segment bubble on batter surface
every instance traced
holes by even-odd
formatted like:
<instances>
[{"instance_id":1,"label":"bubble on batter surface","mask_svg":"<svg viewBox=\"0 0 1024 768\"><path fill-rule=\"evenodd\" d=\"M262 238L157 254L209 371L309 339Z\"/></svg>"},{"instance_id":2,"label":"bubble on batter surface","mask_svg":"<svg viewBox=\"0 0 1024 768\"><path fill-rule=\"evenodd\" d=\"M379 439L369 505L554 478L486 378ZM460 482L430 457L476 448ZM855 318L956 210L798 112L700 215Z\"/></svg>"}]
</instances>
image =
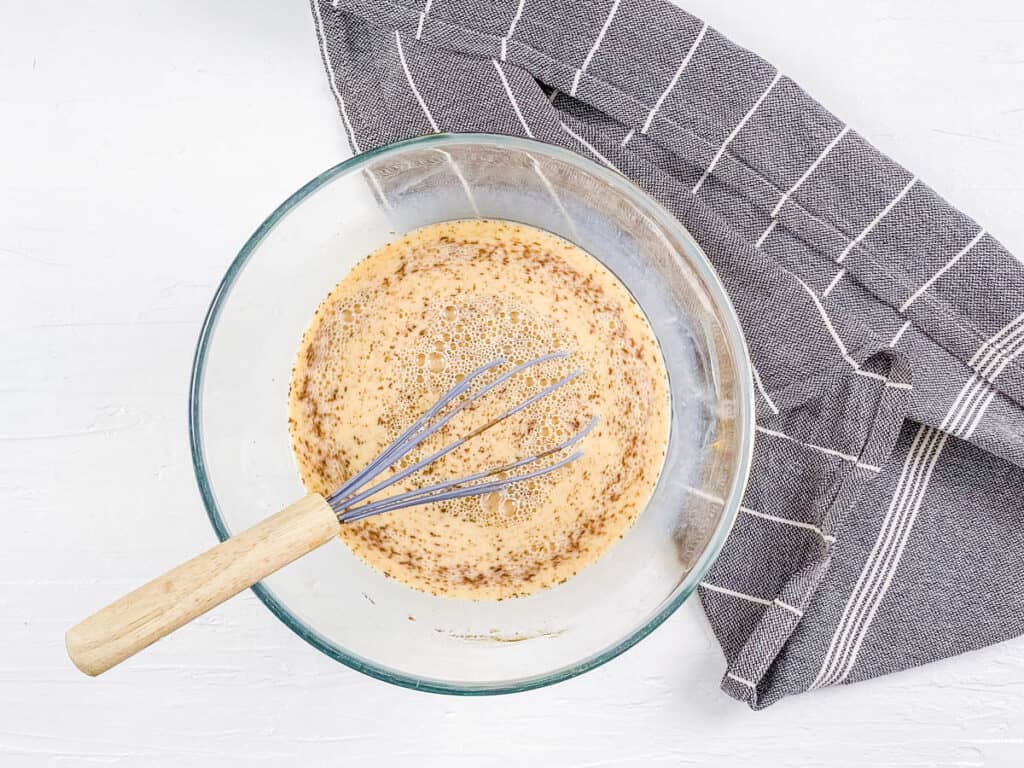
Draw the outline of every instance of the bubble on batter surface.
<instances>
[{"instance_id":1,"label":"bubble on batter surface","mask_svg":"<svg viewBox=\"0 0 1024 768\"><path fill-rule=\"evenodd\" d=\"M413 348L397 358L398 389L407 393L406 408L393 408L388 415L388 431L396 437L415 415L411 412L415 404L432 401L484 363L501 358L507 362L478 382L482 387L511 368L554 351L569 351L568 358L544 362L515 376L495 389L416 453L422 456L459 435L459 429L469 432L583 366L583 375L470 441L453 460L446 463L464 468L488 466L499 459L480 447L503 440L517 446L521 458L541 453L564 441L586 424L586 395L592 383L574 339L565 331L549 337L550 322L521 304L502 296L475 296L456 305L446 300L426 304L419 322L428 332L418 338ZM455 500L445 503L446 513L487 526L512 526L529 519L535 510L547 503L554 479L514 485L496 495ZM540 460L530 470L549 465L567 455L565 451Z\"/></svg>"}]
</instances>

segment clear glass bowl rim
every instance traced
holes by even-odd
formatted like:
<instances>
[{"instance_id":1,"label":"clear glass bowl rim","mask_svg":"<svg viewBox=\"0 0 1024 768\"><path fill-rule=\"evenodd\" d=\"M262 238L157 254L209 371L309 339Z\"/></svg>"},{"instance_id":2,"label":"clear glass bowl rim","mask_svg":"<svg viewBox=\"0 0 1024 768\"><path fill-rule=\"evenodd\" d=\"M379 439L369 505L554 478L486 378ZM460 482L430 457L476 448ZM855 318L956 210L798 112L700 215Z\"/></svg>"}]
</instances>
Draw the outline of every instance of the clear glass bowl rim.
<instances>
[{"instance_id":1,"label":"clear glass bowl rim","mask_svg":"<svg viewBox=\"0 0 1024 768\"><path fill-rule=\"evenodd\" d=\"M622 191L659 224L693 249L688 263L702 277L718 312L735 365L739 391L737 427L738 463L734 484L724 502L722 519L707 547L667 604L647 622L611 646L571 665L525 679L468 684L416 677L358 658L324 637L291 611L261 582L251 588L266 607L294 633L327 656L370 677L413 690L464 696L504 694L540 688L581 675L619 656L655 630L690 597L718 555L736 519L752 463L754 424L754 391L748 352L735 310L707 256L686 229L656 201L621 174L562 147L527 139L491 134L467 133L463 134L435 134L397 142L358 154L320 173L287 198L253 232L230 265L215 292L201 328L192 365L189 394L189 436L191 456L198 487L212 527L222 542L231 536L217 506L205 464L201 423L201 389L208 347L220 313L234 283L264 238L289 212L330 181L342 175L356 173L375 160L416 147L433 148L461 144L483 143L511 149L539 152L580 167Z\"/></svg>"}]
</instances>

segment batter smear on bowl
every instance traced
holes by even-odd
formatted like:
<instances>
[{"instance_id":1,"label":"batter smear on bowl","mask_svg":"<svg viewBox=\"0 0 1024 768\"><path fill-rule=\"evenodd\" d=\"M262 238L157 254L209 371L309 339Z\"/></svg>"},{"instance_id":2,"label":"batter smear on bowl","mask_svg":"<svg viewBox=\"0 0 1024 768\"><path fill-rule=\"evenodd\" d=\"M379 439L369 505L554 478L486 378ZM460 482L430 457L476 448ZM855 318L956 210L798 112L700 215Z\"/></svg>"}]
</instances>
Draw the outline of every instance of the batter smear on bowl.
<instances>
[{"instance_id":1,"label":"batter smear on bowl","mask_svg":"<svg viewBox=\"0 0 1024 768\"><path fill-rule=\"evenodd\" d=\"M455 500L394 512L342 526L341 539L365 562L413 588L450 597L493 600L526 595L564 581L595 560L629 528L653 492L664 461L670 418L668 381L660 350L643 311L615 276L582 249L545 231L505 221L467 220L428 225L386 245L359 263L323 300L303 338L291 379L288 428L302 480L310 491L328 494L369 462L446 391L472 370L500 356L509 362L495 372L559 349L571 354L530 368L458 416L405 460L406 467L579 367L584 375L383 493L389 495L520 459L566 440L597 415L601 420L581 444L585 456L561 470L487 496Z\"/></svg>"}]
</instances>

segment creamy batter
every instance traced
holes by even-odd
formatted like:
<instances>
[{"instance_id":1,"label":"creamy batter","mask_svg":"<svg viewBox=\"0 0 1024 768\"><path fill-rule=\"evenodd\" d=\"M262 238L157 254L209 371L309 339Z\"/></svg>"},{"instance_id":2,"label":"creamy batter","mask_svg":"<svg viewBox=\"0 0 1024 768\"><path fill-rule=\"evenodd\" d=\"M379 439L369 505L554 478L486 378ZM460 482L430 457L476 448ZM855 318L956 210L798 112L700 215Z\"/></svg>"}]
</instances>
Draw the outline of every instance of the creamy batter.
<instances>
[{"instance_id":1,"label":"creamy batter","mask_svg":"<svg viewBox=\"0 0 1024 768\"><path fill-rule=\"evenodd\" d=\"M359 263L322 302L303 338L292 376L289 399L289 429L300 473L307 489L327 495L369 462L446 391L467 374L499 356L509 361L484 382L518 363L561 349L570 356L532 367L459 416L410 456L405 466L480 425L578 367L584 374L557 392L479 436L435 464L382 492L385 496L514 461L560 443L598 416L599 424L579 445L585 456L561 470L498 493L401 510L343 526L341 538L363 561L408 585L438 595L478 599L499 599L525 595L562 582L596 559L628 529L652 493L664 462L670 415L667 375L658 345L643 312L615 276L582 249L545 231L505 221L465 220L427 226L386 245Z\"/></svg>"}]
</instances>

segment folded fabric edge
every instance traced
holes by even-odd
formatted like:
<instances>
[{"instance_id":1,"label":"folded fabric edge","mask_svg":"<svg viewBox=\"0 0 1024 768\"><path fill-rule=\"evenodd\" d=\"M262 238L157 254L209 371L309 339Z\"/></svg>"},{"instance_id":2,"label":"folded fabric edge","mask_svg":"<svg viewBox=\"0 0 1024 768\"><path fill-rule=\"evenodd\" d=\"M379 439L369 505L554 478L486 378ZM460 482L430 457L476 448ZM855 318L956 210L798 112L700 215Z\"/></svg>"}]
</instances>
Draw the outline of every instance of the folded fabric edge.
<instances>
[{"instance_id":1,"label":"folded fabric edge","mask_svg":"<svg viewBox=\"0 0 1024 768\"><path fill-rule=\"evenodd\" d=\"M800 682L799 690L778 685L773 674L774 667L816 595L818 587L829 571L835 545L835 534L842 519L856 503L866 484L874 480L875 474L859 471L859 465L848 464L840 466L841 480L824 514L810 553L800 567L791 573L774 596L754 598L765 607L734 658L729 659L721 683L722 690L733 698L745 702L754 710L763 709L785 697L811 689L815 681L810 677ZM903 424L909 391L882 387L876 390L870 427L858 455L882 464L891 457ZM910 375L909 361L903 355L881 350L874 358L888 365L888 376L894 379L907 379ZM703 582L700 591L702 605L709 616L714 607L708 603L719 598L724 585ZM728 647L728 638L719 634L720 625L712 622L723 648ZM749 596L733 591L732 596L750 600ZM850 409L855 413L861 412L856 402Z\"/></svg>"}]
</instances>

